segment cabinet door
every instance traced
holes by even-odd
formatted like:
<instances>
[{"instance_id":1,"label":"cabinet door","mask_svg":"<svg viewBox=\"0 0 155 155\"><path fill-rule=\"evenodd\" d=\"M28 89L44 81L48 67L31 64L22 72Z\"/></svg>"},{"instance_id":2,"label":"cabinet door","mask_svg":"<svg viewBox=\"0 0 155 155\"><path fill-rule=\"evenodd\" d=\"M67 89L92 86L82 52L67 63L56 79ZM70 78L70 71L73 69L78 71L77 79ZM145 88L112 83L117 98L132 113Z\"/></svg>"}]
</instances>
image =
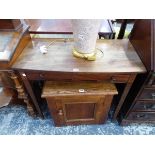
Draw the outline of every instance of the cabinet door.
<instances>
[{"instance_id":1,"label":"cabinet door","mask_svg":"<svg viewBox=\"0 0 155 155\"><path fill-rule=\"evenodd\" d=\"M108 113L111 103L112 97L110 96L104 96L100 97L92 96L75 96L73 97L65 97L62 99L54 99L52 104L51 102L52 101L48 99L48 105L54 120L56 126L69 125L91 124L99 124L104 123L104 122L107 118Z\"/></svg>"}]
</instances>

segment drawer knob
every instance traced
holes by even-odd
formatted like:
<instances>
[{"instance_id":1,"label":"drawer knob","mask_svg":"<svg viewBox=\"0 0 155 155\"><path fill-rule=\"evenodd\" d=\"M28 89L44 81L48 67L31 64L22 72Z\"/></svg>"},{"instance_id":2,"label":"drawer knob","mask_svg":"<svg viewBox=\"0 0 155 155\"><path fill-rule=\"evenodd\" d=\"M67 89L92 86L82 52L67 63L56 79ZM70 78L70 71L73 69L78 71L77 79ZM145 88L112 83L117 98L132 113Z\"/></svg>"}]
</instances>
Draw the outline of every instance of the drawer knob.
<instances>
[{"instance_id":1,"label":"drawer knob","mask_svg":"<svg viewBox=\"0 0 155 155\"><path fill-rule=\"evenodd\" d=\"M59 109L61 110L58 110L58 115L62 116L63 114L63 110Z\"/></svg>"},{"instance_id":2,"label":"drawer knob","mask_svg":"<svg viewBox=\"0 0 155 155\"><path fill-rule=\"evenodd\" d=\"M38 75L41 77L39 78L43 78L44 77L43 74Z\"/></svg>"},{"instance_id":3,"label":"drawer knob","mask_svg":"<svg viewBox=\"0 0 155 155\"><path fill-rule=\"evenodd\" d=\"M116 78L115 77L111 77L111 81L116 81Z\"/></svg>"},{"instance_id":4,"label":"drawer knob","mask_svg":"<svg viewBox=\"0 0 155 155\"><path fill-rule=\"evenodd\" d=\"M23 75L21 76L26 77L26 74L24 73L21 74Z\"/></svg>"},{"instance_id":5,"label":"drawer knob","mask_svg":"<svg viewBox=\"0 0 155 155\"><path fill-rule=\"evenodd\" d=\"M148 85L152 86L153 84L154 86L155 78L155 74L153 74L150 79L148 83Z\"/></svg>"},{"instance_id":6,"label":"drawer knob","mask_svg":"<svg viewBox=\"0 0 155 155\"><path fill-rule=\"evenodd\" d=\"M145 116L145 114L139 114L138 113L137 118L144 118Z\"/></svg>"},{"instance_id":7,"label":"drawer knob","mask_svg":"<svg viewBox=\"0 0 155 155\"><path fill-rule=\"evenodd\" d=\"M151 105L144 105L144 109L150 109L155 108L154 106L155 106L154 104L149 104Z\"/></svg>"},{"instance_id":8,"label":"drawer knob","mask_svg":"<svg viewBox=\"0 0 155 155\"><path fill-rule=\"evenodd\" d=\"M152 93L152 97L154 101L155 99L155 93Z\"/></svg>"}]
</instances>

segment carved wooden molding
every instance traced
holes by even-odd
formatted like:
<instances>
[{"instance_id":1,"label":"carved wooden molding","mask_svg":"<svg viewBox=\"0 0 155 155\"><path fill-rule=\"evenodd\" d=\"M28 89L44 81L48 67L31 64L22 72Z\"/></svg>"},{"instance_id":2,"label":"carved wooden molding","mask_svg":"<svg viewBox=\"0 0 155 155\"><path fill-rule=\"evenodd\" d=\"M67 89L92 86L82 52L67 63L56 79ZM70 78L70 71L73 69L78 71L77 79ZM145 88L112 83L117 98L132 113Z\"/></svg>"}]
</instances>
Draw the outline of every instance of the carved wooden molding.
<instances>
[{"instance_id":1,"label":"carved wooden molding","mask_svg":"<svg viewBox=\"0 0 155 155\"><path fill-rule=\"evenodd\" d=\"M17 74L13 71L8 72L10 73L10 76L12 80L13 80L18 94L18 98L21 99L23 99L27 106L27 110L29 114L29 115L34 116L36 116L36 113L28 96L28 95L25 90L22 83L20 81Z\"/></svg>"}]
</instances>

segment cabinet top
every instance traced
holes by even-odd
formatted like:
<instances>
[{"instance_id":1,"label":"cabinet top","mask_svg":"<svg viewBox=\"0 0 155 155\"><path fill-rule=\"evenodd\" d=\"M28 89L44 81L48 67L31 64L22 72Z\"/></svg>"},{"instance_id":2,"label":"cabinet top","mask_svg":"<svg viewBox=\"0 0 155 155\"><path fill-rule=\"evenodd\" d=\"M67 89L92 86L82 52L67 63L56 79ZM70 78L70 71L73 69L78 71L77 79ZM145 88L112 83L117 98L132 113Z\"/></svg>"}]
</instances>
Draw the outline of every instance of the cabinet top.
<instances>
[{"instance_id":1,"label":"cabinet top","mask_svg":"<svg viewBox=\"0 0 155 155\"><path fill-rule=\"evenodd\" d=\"M97 53L97 60L95 61L88 61L74 57L73 57L72 53L73 45L73 40L65 41L61 39L42 39L34 38L29 43L23 51L16 61L12 66L13 69L26 70L43 71L64 72L68 72L91 73L141 73L146 72L146 69L140 59L135 50L128 39L118 40L98 40L96 46L97 49L99 49ZM46 54L42 54L40 51L40 47L44 45L48 45L53 41L54 41L52 45L48 48L48 52Z\"/></svg>"},{"instance_id":2,"label":"cabinet top","mask_svg":"<svg viewBox=\"0 0 155 155\"><path fill-rule=\"evenodd\" d=\"M107 95L113 95L118 94L117 90L114 84L106 82L87 82L89 81L81 82L74 82L52 81L46 81L43 90L42 97L48 97L69 96L74 96L80 95L78 96L87 95L102 95L100 96Z\"/></svg>"}]
</instances>

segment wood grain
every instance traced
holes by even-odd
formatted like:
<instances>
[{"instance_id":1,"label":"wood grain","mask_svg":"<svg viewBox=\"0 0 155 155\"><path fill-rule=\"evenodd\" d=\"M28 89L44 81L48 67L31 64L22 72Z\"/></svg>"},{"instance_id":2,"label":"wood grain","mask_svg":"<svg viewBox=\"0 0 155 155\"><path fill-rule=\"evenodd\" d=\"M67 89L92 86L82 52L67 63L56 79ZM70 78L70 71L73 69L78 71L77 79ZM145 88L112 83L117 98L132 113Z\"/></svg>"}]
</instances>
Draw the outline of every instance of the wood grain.
<instances>
[{"instance_id":1,"label":"wood grain","mask_svg":"<svg viewBox=\"0 0 155 155\"><path fill-rule=\"evenodd\" d=\"M151 64L153 61L150 60L153 58L153 54L151 57L151 53L153 49L154 51L153 46L151 42L151 33L153 36L152 28L151 30L152 25L150 24L154 21L149 20L145 19L147 20L136 20L136 22L131 33L131 35L130 40L132 44L136 50L138 54L145 66L146 66L147 70L153 70L153 66ZM144 26L141 26L142 25Z\"/></svg>"},{"instance_id":2,"label":"wood grain","mask_svg":"<svg viewBox=\"0 0 155 155\"><path fill-rule=\"evenodd\" d=\"M139 123L155 123L155 111L154 107L155 101L153 95L155 91L154 83L155 59L155 20L153 19L140 19L135 22L130 38L131 43L135 49L142 61L146 67L147 71L147 73L142 75L138 75L134 83L124 104L124 105L120 111L120 120L123 125L126 124L138 122Z\"/></svg>"},{"instance_id":3,"label":"wood grain","mask_svg":"<svg viewBox=\"0 0 155 155\"><path fill-rule=\"evenodd\" d=\"M82 96L91 95L89 96L96 95L112 95L117 94L117 90L113 83L99 82L64 82L58 81L60 82L52 81L46 81L44 87L42 97L46 97L51 96L51 97L60 96L74 96L74 95L78 96ZM84 92L80 92L81 89L85 91Z\"/></svg>"},{"instance_id":4,"label":"wood grain","mask_svg":"<svg viewBox=\"0 0 155 155\"><path fill-rule=\"evenodd\" d=\"M16 69L29 70L45 71L60 72L94 73L142 73L146 72L146 70L144 66L133 47L129 41L130 40L124 39L126 40L98 40L97 43L96 47L103 51L103 53L99 51L97 55L97 60L92 62L77 58L73 57L72 53L73 43L74 42L70 41L65 42L61 40L45 39L33 39L31 43L30 41L29 43L15 63L13 64L12 68ZM49 49L48 53L43 55L39 50L40 46L44 45L48 45L51 41L55 41L55 42Z\"/></svg>"}]
</instances>

